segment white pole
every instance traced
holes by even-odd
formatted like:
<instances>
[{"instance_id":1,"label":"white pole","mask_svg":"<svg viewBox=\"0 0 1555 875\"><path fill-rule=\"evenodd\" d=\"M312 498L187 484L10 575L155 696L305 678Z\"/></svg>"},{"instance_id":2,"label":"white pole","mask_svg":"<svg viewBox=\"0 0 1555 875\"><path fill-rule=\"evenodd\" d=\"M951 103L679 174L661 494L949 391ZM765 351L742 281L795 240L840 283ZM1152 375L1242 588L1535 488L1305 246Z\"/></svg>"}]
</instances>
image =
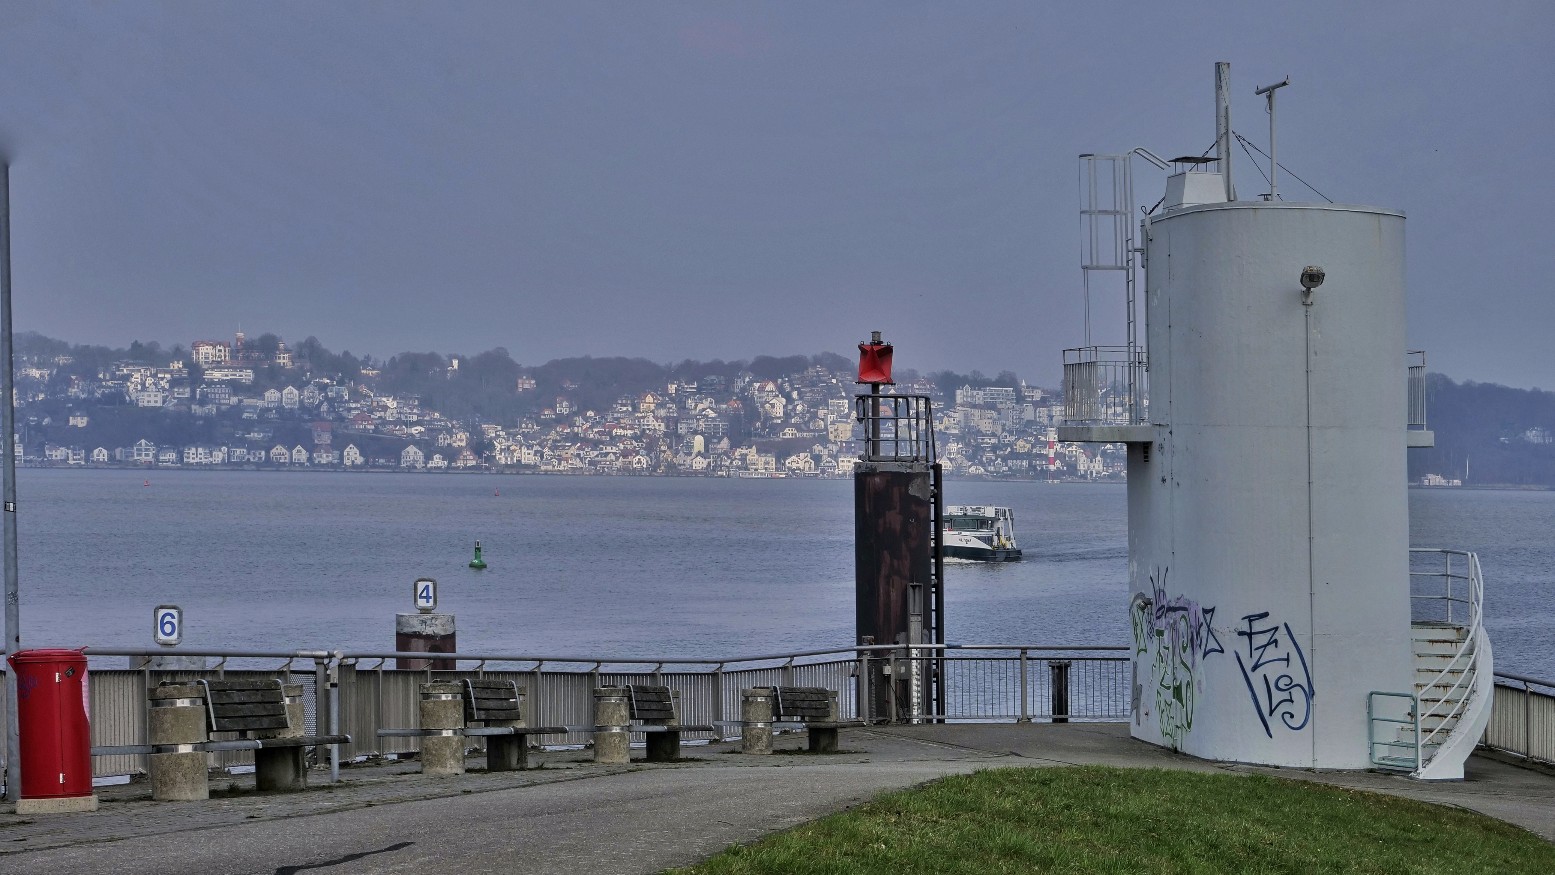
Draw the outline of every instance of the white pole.
<instances>
[{"instance_id":1,"label":"white pole","mask_svg":"<svg viewBox=\"0 0 1555 875\"><path fill-rule=\"evenodd\" d=\"M5 397L0 406L0 430L3 434L3 518L5 613L6 697L6 758L5 775L6 797L12 803L20 799L20 755L18 701L15 671L10 667L9 657L20 650L14 435L13 329L12 331L9 178L9 162L0 159L0 393Z\"/></svg>"},{"instance_id":2,"label":"white pole","mask_svg":"<svg viewBox=\"0 0 1555 875\"><path fill-rule=\"evenodd\" d=\"M1230 141L1229 62L1217 62L1215 66L1216 124L1216 150L1217 166L1223 176L1226 200L1230 202L1235 200L1235 192L1232 178Z\"/></svg>"},{"instance_id":3,"label":"white pole","mask_svg":"<svg viewBox=\"0 0 1555 875\"><path fill-rule=\"evenodd\" d=\"M1256 90L1254 94L1266 96L1268 102L1270 149L1269 154L1271 166L1270 173L1270 191L1267 199L1272 202L1276 199L1277 191L1276 129L1275 108L1275 91L1290 84L1288 75L1283 81Z\"/></svg>"}]
</instances>

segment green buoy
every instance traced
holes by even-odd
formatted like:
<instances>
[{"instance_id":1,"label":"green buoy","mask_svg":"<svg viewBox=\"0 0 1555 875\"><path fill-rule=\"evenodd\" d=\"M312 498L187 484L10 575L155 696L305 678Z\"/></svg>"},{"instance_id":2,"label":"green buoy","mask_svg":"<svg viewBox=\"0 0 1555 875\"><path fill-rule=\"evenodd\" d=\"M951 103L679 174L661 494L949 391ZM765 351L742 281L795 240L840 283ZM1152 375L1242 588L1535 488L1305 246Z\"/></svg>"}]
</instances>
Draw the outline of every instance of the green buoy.
<instances>
[{"instance_id":1,"label":"green buoy","mask_svg":"<svg viewBox=\"0 0 1555 875\"><path fill-rule=\"evenodd\" d=\"M482 550L480 542L477 540L474 546L474 557L468 566L473 569L485 569L487 565L482 558Z\"/></svg>"}]
</instances>

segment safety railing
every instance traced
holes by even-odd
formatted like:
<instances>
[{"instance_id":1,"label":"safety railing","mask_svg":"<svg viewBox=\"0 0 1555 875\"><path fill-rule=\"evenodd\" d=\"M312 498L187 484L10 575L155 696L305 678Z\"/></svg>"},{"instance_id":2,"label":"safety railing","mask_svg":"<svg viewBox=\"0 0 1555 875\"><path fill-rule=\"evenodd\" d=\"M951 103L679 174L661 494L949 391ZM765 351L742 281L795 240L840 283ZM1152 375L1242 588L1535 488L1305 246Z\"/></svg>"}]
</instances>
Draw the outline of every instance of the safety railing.
<instances>
[{"instance_id":1,"label":"safety railing","mask_svg":"<svg viewBox=\"0 0 1555 875\"><path fill-rule=\"evenodd\" d=\"M1477 555L1472 552L1426 548L1411 548L1410 555L1412 622L1418 624L1439 624L1462 632L1456 636L1458 643L1438 670L1416 684L1415 740L1425 759L1416 768L1424 767L1434 749L1445 743L1472 703L1478 677L1480 653L1484 646L1482 624L1483 582Z\"/></svg>"},{"instance_id":2,"label":"safety railing","mask_svg":"<svg viewBox=\"0 0 1555 875\"><path fill-rule=\"evenodd\" d=\"M1139 348L1094 346L1064 350L1064 420L1071 425L1138 425L1147 423L1147 364L1145 351Z\"/></svg>"},{"instance_id":3,"label":"safety railing","mask_svg":"<svg viewBox=\"0 0 1555 875\"><path fill-rule=\"evenodd\" d=\"M1408 363L1408 416L1407 427L1411 430L1423 430L1427 429L1426 390L1426 375L1425 354L1424 350L1412 350L1407 353Z\"/></svg>"},{"instance_id":4,"label":"safety railing","mask_svg":"<svg viewBox=\"0 0 1555 875\"><path fill-rule=\"evenodd\" d=\"M954 645L946 647L928 646L909 649L905 655L887 654L877 658L894 658L915 677L938 677L945 691L943 710L927 707L897 710L895 719L909 722L1092 721L1120 721L1129 718L1131 703L1130 663L1126 647L1065 647L1001 645ZM902 676L902 668L891 675Z\"/></svg>"},{"instance_id":5,"label":"safety railing","mask_svg":"<svg viewBox=\"0 0 1555 875\"><path fill-rule=\"evenodd\" d=\"M1414 694L1383 691L1369 691L1367 701L1368 747L1371 762L1380 767L1410 772L1418 772L1424 763L1424 750L1420 728L1420 697Z\"/></svg>"},{"instance_id":6,"label":"safety railing","mask_svg":"<svg viewBox=\"0 0 1555 875\"><path fill-rule=\"evenodd\" d=\"M276 677L304 685L308 734L349 734L354 742L319 753L333 765L359 758L409 753L419 748L419 738L377 737L377 730L417 726L420 683L474 677L511 679L526 689L526 717L535 725L574 727L567 733L538 739L550 747L581 746L592 741L594 688L625 683L658 683L679 691L682 722L719 726L718 731L685 736L688 740L726 738L738 735L742 690L762 685L819 686L838 691L840 717L876 723L1124 720L1130 711L1126 648L999 645L928 645L911 649L885 646L843 648L725 659L540 656L517 654L437 654L437 660L453 660L457 671L395 668L397 659L428 663L425 653L309 651L287 652L89 649L92 746L98 748L147 745L147 690L163 682L222 677ZM148 762L144 753L94 756L94 776L103 777L145 773ZM909 679L945 684L945 707L937 709L934 696L913 695ZM250 751L212 753L212 766L232 769L252 764Z\"/></svg>"},{"instance_id":7,"label":"safety railing","mask_svg":"<svg viewBox=\"0 0 1555 875\"><path fill-rule=\"evenodd\" d=\"M1492 712L1483 741L1485 747L1521 757L1532 762L1555 765L1555 682L1515 674L1496 672Z\"/></svg>"},{"instance_id":8,"label":"safety railing","mask_svg":"<svg viewBox=\"0 0 1555 875\"><path fill-rule=\"evenodd\" d=\"M927 396L912 395L870 394L855 396L855 417L863 426L863 458L868 461L913 462L933 463L937 461L931 399Z\"/></svg>"}]
</instances>

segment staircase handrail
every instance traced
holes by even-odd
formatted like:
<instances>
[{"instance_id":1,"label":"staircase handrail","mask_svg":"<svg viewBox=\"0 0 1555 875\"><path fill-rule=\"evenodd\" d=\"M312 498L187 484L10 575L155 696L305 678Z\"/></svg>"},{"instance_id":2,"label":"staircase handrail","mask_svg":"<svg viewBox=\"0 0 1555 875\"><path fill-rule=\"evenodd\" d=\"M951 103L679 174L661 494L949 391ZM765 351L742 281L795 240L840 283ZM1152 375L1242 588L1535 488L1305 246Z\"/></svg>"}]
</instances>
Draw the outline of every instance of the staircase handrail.
<instances>
[{"instance_id":1,"label":"staircase handrail","mask_svg":"<svg viewBox=\"0 0 1555 875\"><path fill-rule=\"evenodd\" d=\"M1483 585L1477 554L1467 551L1430 548L1411 548L1411 554L1438 554L1443 556L1444 566L1440 573L1411 573L1415 576L1440 576L1445 583L1446 595L1427 598L1446 600L1448 607L1448 622L1455 625L1450 606L1461 599L1455 599L1451 588L1455 579L1466 579L1469 591L1463 601L1468 609L1464 624L1465 633L1447 665L1433 676L1417 693L1418 701L1433 700L1418 716L1416 735L1422 750L1432 743L1454 719L1460 716L1469 704L1471 690L1475 682L1482 619L1481 612ZM1467 575L1454 575L1452 567L1453 556L1465 560ZM1440 717L1436 725L1421 738L1418 732L1423 731L1427 718ZM1448 686L1448 679L1456 672L1456 679ZM1456 695L1467 685L1462 695Z\"/></svg>"}]
</instances>

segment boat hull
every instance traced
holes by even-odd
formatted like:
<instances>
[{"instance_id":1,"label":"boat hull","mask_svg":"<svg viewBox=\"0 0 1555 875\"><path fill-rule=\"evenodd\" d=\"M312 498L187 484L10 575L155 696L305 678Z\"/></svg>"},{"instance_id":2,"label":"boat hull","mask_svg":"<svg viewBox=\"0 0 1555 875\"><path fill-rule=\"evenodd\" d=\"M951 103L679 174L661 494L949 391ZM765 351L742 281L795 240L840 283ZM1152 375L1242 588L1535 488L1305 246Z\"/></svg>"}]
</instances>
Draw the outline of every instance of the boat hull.
<instances>
[{"instance_id":1,"label":"boat hull","mask_svg":"<svg viewBox=\"0 0 1555 875\"><path fill-rule=\"evenodd\" d=\"M958 559L989 562L999 562L1020 561L1022 557L1022 551L1018 548L979 548L946 544L942 550L946 559Z\"/></svg>"}]
</instances>

